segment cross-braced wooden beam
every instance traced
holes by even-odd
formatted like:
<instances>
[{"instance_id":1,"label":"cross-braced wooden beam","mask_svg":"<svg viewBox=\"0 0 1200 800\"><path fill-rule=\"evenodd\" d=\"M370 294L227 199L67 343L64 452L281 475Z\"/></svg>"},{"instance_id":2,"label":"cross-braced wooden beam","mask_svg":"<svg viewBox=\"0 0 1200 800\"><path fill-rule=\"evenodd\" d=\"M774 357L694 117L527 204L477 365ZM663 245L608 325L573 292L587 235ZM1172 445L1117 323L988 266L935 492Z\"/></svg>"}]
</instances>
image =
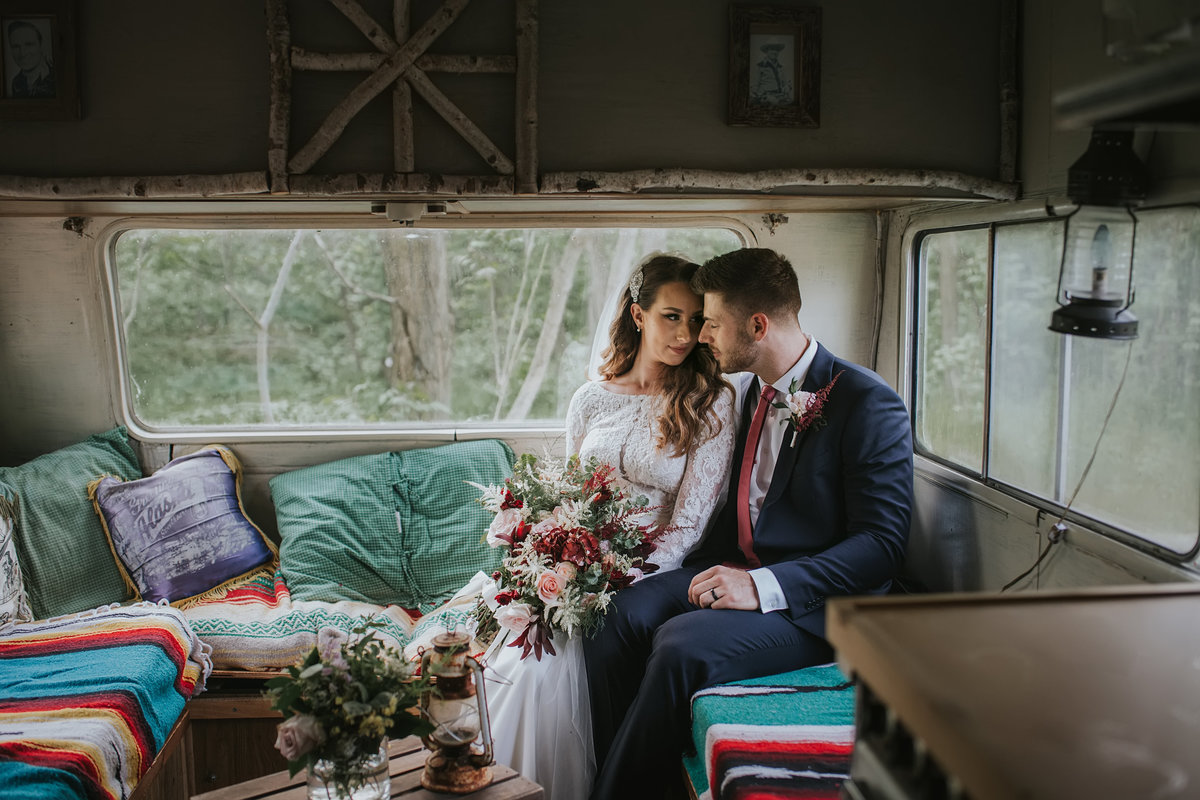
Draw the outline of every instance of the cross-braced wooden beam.
<instances>
[{"instance_id":1,"label":"cross-braced wooden beam","mask_svg":"<svg viewBox=\"0 0 1200 800\"><path fill-rule=\"evenodd\" d=\"M389 33L364 10L357 0L328 0L361 32L377 53L316 53L291 45L285 0L267 0L268 33L271 46L272 92L268 159L273 191L288 192L292 177L307 173L338 139L354 116L371 100L391 87L393 112L393 162L397 173L411 173L415 166L412 123L412 92L423 98L499 175L516 175L516 192L537 193L536 114L537 0L517 0L515 28L517 56L433 55L424 51L458 18L470 0L448 0L414 33L410 33L410 0L393 0L393 31ZM516 73L516 162L504 154L429 78L427 72L477 73L510 72ZM288 158L291 70L364 71L370 73L331 110L309 141Z\"/></svg>"}]
</instances>

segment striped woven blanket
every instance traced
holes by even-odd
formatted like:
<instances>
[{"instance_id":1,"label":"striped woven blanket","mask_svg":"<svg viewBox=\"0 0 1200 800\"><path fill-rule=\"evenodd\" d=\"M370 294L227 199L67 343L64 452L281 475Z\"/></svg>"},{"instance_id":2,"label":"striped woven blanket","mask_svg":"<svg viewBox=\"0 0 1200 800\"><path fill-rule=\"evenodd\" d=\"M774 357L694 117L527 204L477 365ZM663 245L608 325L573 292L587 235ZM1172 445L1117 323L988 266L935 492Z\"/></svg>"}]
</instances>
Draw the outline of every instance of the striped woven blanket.
<instances>
[{"instance_id":1,"label":"striped woven blanket","mask_svg":"<svg viewBox=\"0 0 1200 800\"><path fill-rule=\"evenodd\" d=\"M219 598L203 600L184 608L183 614L197 635L212 647L212 655L215 666L222 669L274 669L294 664L307 655L316 642L319 630L329 628L348 633L367 617L372 617L383 626L376 630L382 641L402 651L411 638L416 626L416 615L397 606L382 606L350 601L331 602L294 600L277 565L273 573L260 573L241 585L230 589Z\"/></svg>"},{"instance_id":2,"label":"striped woven blanket","mask_svg":"<svg viewBox=\"0 0 1200 800\"><path fill-rule=\"evenodd\" d=\"M127 798L150 765L192 695L202 691L212 665L205 645L192 633L178 609L141 602L130 606L105 607L92 612L15 625L0 635L0 797L32 800L89 798L108 799Z\"/></svg>"},{"instance_id":3,"label":"striped woven blanket","mask_svg":"<svg viewBox=\"0 0 1200 800\"><path fill-rule=\"evenodd\" d=\"M698 692L692 699L694 753L684 757L684 764L697 796L702 800L745 800L771 798L837 799L849 769L854 736L854 687L835 665L824 665L782 674L715 686Z\"/></svg>"}]
</instances>

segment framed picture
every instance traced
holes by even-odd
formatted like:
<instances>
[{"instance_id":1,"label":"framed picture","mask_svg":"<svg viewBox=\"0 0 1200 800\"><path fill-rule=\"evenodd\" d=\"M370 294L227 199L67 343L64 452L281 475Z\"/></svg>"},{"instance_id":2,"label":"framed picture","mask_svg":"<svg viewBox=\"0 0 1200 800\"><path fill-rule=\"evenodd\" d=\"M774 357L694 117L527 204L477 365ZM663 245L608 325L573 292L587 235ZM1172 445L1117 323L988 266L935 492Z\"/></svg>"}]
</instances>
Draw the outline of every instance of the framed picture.
<instances>
[{"instance_id":1,"label":"framed picture","mask_svg":"<svg viewBox=\"0 0 1200 800\"><path fill-rule=\"evenodd\" d=\"M76 58L77 0L0 0L0 119L25 120L74 119L80 116Z\"/></svg>"},{"instance_id":2,"label":"framed picture","mask_svg":"<svg viewBox=\"0 0 1200 800\"><path fill-rule=\"evenodd\" d=\"M730 6L729 125L799 127L819 127L821 9L817 7L750 6L735 4Z\"/></svg>"}]
</instances>

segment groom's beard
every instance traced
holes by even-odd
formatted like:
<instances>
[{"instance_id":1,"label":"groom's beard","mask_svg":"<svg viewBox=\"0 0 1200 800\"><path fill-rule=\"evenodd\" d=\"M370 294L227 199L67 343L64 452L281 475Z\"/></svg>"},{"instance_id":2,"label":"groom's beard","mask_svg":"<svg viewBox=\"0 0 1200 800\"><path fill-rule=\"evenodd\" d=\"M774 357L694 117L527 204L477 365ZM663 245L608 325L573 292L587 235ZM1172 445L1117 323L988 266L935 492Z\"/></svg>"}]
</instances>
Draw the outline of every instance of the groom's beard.
<instances>
[{"instance_id":1,"label":"groom's beard","mask_svg":"<svg viewBox=\"0 0 1200 800\"><path fill-rule=\"evenodd\" d=\"M752 335L743 331L738 331L734 342L720 352L718 363L722 372L731 373L751 371L756 361L756 343Z\"/></svg>"}]
</instances>

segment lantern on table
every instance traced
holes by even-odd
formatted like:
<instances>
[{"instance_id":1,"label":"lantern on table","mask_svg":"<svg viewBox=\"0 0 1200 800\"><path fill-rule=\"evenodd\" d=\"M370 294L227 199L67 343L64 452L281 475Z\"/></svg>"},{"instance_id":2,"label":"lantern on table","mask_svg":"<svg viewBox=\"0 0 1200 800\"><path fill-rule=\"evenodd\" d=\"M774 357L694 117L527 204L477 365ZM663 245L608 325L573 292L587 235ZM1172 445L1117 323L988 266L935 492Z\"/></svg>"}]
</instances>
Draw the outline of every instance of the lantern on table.
<instances>
[{"instance_id":1,"label":"lantern on table","mask_svg":"<svg viewBox=\"0 0 1200 800\"><path fill-rule=\"evenodd\" d=\"M431 752L427 759L421 783L429 790L462 794L478 791L492 781L493 747L485 694L482 665L467 653L471 637L462 632L447 632L433 638L433 649L424 653L421 662L421 674L432 679L432 687L422 696L421 711L435 727L432 732L423 737L423 743ZM476 748L476 740L481 738L480 746Z\"/></svg>"}]
</instances>

